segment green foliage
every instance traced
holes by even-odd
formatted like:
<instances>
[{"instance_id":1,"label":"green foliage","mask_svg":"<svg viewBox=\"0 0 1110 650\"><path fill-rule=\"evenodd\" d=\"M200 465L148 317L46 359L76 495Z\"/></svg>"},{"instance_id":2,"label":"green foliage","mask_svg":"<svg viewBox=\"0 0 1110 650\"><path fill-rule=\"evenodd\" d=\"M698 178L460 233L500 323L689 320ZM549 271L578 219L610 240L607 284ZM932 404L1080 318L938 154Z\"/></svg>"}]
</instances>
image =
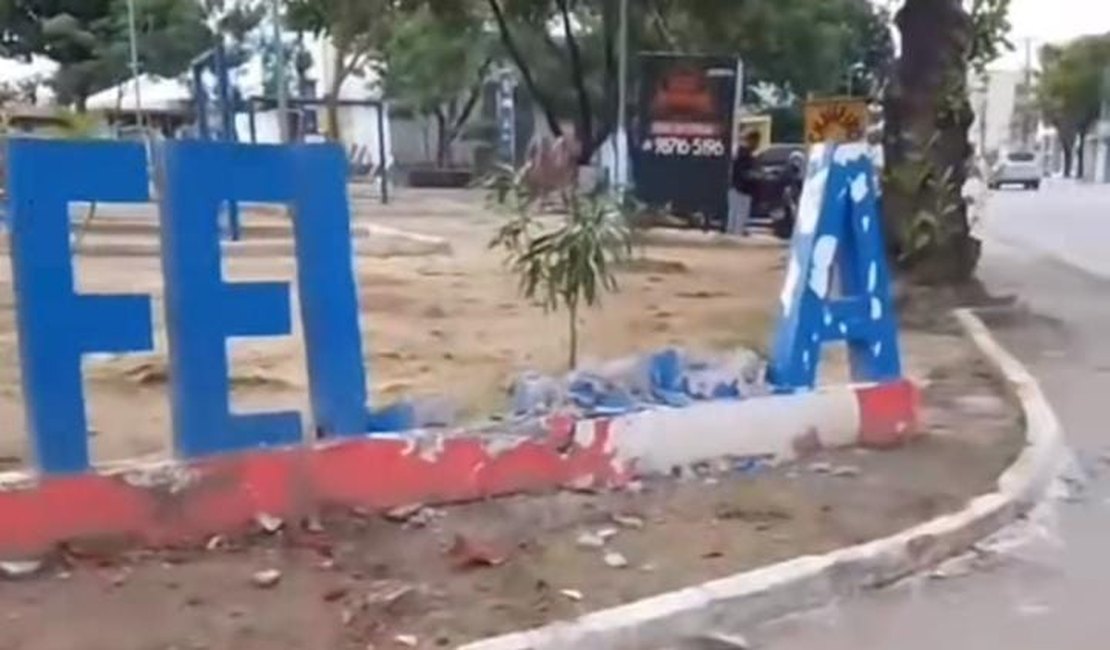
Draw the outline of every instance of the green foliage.
<instances>
[{"instance_id":1,"label":"green foliage","mask_svg":"<svg viewBox=\"0 0 1110 650\"><path fill-rule=\"evenodd\" d=\"M337 63L325 96L327 111L327 133L333 139L338 139L338 96L344 82L352 75L360 75L365 68L381 56L402 5L392 0L289 0L284 20L290 29L328 37L335 50Z\"/></svg>"},{"instance_id":2,"label":"green foliage","mask_svg":"<svg viewBox=\"0 0 1110 650\"><path fill-rule=\"evenodd\" d=\"M1098 120L1107 91L1106 84L1106 71L1110 69L1110 34L1082 37L1061 47L1045 46L1041 52L1042 71L1038 88L1039 103L1047 120L1057 127L1063 141L1067 135L1084 137Z\"/></svg>"},{"instance_id":3,"label":"green foliage","mask_svg":"<svg viewBox=\"0 0 1110 650\"><path fill-rule=\"evenodd\" d=\"M452 143L459 137L481 94L483 79L493 60L492 43L481 22L470 15L439 15L424 6L399 18L385 49L384 83L387 96L398 106L435 119L438 129L437 162L441 165L450 164Z\"/></svg>"},{"instance_id":4,"label":"green foliage","mask_svg":"<svg viewBox=\"0 0 1110 650\"><path fill-rule=\"evenodd\" d=\"M292 29L329 37L339 57L339 84L350 74L368 63L371 58L382 53L383 47L388 40L398 11L397 3L387 0L292 0L287 3L286 23Z\"/></svg>"},{"instance_id":5,"label":"green foliage","mask_svg":"<svg viewBox=\"0 0 1110 650\"><path fill-rule=\"evenodd\" d=\"M970 67L976 74L982 74L988 65L1006 52L1014 49L1009 37L1011 26L1009 15L1011 0L972 0L969 12L972 22L972 38L967 58Z\"/></svg>"},{"instance_id":6,"label":"green foliage","mask_svg":"<svg viewBox=\"0 0 1110 650\"><path fill-rule=\"evenodd\" d=\"M684 51L716 51L736 53L744 60L747 82L772 86L782 95L804 98L809 94L825 95L845 93L849 75L855 75L852 84L855 90L878 92L893 56L893 46L889 29L889 17L868 0L687 0L651 0L659 9L659 24L648 33L664 37L671 47Z\"/></svg>"},{"instance_id":7,"label":"green foliage","mask_svg":"<svg viewBox=\"0 0 1110 650\"><path fill-rule=\"evenodd\" d=\"M542 110L549 130L556 135L563 135L563 122L572 122L580 146L579 164L586 164L613 130L617 121L617 66L618 0L486 0L506 56L515 66L529 94ZM639 49L633 41L630 52Z\"/></svg>"},{"instance_id":8,"label":"green foliage","mask_svg":"<svg viewBox=\"0 0 1110 650\"><path fill-rule=\"evenodd\" d=\"M898 222L902 230L899 239L905 244L899 252L898 261L904 264L911 263L919 257L928 254L931 248L944 245L950 237L959 236L962 231L955 223L961 208L958 198L962 189L956 178L956 169L951 167L938 171L926 157L916 156L884 171L884 186L914 199L915 210L909 217Z\"/></svg>"},{"instance_id":9,"label":"green foliage","mask_svg":"<svg viewBox=\"0 0 1110 650\"><path fill-rule=\"evenodd\" d=\"M51 130L51 134L62 139L90 139L102 136L105 132L105 126L102 120L95 116L86 113L82 113L63 108L59 108L54 114L58 121L58 125Z\"/></svg>"},{"instance_id":10,"label":"green foliage","mask_svg":"<svg viewBox=\"0 0 1110 650\"><path fill-rule=\"evenodd\" d=\"M519 182L512 182L509 186L498 184L495 191L506 199L511 198L512 218L504 224L489 246L506 252L506 265L519 279L519 286L523 297L539 302L546 311L567 310L569 335L568 363L571 370L576 366L578 353L578 317L580 306L598 306L604 293L618 290L615 266L632 255L631 231L620 206L606 195L596 194L584 195L572 190L567 196L568 213L563 221L553 226L536 218L533 211L535 202Z\"/></svg>"},{"instance_id":11,"label":"green foliage","mask_svg":"<svg viewBox=\"0 0 1110 650\"><path fill-rule=\"evenodd\" d=\"M126 0L0 0L0 46L6 55L26 58L36 54L50 58L60 65L52 83L62 103L74 102L79 110L83 110L85 99L92 93L115 84L127 77L129 56L128 11ZM192 58L211 45L211 34L204 22L204 8L194 0L135 0L138 51L142 69L153 74L171 76L183 72Z\"/></svg>"},{"instance_id":12,"label":"green foliage","mask_svg":"<svg viewBox=\"0 0 1110 650\"><path fill-rule=\"evenodd\" d=\"M206 24L204 9L197 0L135 0L138 55L143 72L166 77L177 76L186 71L193 58L213 45L213 34ZM126 42L127 36L125 25L127 13L126 0L113 0L113 13L116 29L113 33L114 40Z\"/></svg>"}]
</instances>

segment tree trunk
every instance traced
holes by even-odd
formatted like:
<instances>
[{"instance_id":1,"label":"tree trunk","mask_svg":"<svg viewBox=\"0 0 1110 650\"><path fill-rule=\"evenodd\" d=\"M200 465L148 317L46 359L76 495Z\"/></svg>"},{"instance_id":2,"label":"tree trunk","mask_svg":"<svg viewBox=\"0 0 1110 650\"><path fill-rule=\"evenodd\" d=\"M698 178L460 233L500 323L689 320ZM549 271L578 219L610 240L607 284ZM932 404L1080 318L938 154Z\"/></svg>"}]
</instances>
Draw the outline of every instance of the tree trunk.
<instances>
[{"instance_id":1,"label":"tree trunk","mask_svg":"<svg viewBox=\"0 0 1110 650\"><path fill-rule=\"evenodd\" d=\"M330 141L339 142L341 137L341 130L339 124L339 103L341 88L347 76L357 64L358 55L350 55L352 60L348 61L349 49L347 42L335 43L335 69L325 101L327 124L325 135Z\"/></svg>"},{"instance_id":2,"label":"tree trunk","mask_svg":"<svg viewBox=\"0 0 1110 650\"><path fill-rule=\"evenodd\" d=\"M531 96L539 105L544 114L545 120L553 136L558 137L562 135L562 129L555 115L552 102L539 88L528 64L514 39L502 7L499 0L487 0L493 14L500 33L502 43L521 76Z\"/></svg>"},{"instance_id":3,"label":"tree trunk","mask_svg":"<svg viewBox=\"0 0 1110 650\"><path fill-rule=\"evenodd\" d=\"M436 160L436 167L443 168L449 166L451 157L450 153L451 143L451 139L448 124L448 119L442 110L437 108L433 113L436 124L437 133Z\"/></svg>"},{"instance_id":4,"label":"tree trunk","mask_svg":"<svg viewBox=\"0 0 1110 650\"><path fill-rule=\"evenodd\" d=\"M556 0L561 16L565 41L569 52L571 80L576 92L578 108L578 113L576 121L576 136L581 146L577 163L581 165L587 165L592 157L593 151L592 143L594 139L593 112L588 92L586 88L585 71L581 53L571 23L568 0Z\"/></svg>"},{"instance_id":5,"label":"tree trunk","mask_svg":"<svg viewBox=\"0 0 1110 650\"><path fill-rule=\"evenodd\" d=\"M1072 174L1073 166L1074 142L1066 139L1061 139L1061 146L1063 150L1064 158L1063 162L1064 164L1063 173L1065 178L1071 178Z\"/></svg>"},{"instance_id":6,"label":"tree trunk","mask_svg":"<svg viewBox=\"0 0 1110 650\"><path fill-rule=\"evenodd\" d=\"M1078 142L1076 146L1076 178L1082 181L1085 177L1086 163L1086 133L1081 132L1078 136Z\"/></svg>"},{"instance_id":7,"label":"tree trunk","mask_svg":"<svg viewBox=\"0 0 1110 650\"><path fill-rule=\"evenodd\" d=\"M907 0L895 19L902 37L902 52L885 99L884 155L886 164L883 201L885 230L891 254L912 281L929 284L954 284L970 279L979 257L979 242L971 236L962 188L967 178L967 162L973 151L967 135L974 118L967 92L967 58L972 36L972 21L959 0ZM935 219L936 228L929 227L930 219L921 219L926 213Z\"/></svg>"},{"instance_id":8,"label":"tree trunk","mask_svg":"<svg viewBox=\"0 0 1110 650\"><path fill-rule=\"evenodd\" d=\"M326 107L327 127L325 135L328 140L336 142L340 142L340 134L338 104L338 99L334 93L330 93L326 99Z\"/></svg>"}]
</instances>

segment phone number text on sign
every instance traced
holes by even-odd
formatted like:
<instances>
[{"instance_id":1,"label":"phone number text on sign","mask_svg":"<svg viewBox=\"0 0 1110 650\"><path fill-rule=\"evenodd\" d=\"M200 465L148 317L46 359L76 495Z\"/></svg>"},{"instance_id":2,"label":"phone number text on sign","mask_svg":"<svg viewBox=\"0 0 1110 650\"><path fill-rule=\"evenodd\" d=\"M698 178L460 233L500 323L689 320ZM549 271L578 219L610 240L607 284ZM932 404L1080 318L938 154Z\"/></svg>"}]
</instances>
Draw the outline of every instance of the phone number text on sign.
<instances>
[{"instance_id":1,"label":"phone number text on sign","mask_svg":"<svg viewBox=\"0 0 1110 650\"><path fill-rule=\"evenodd\" d=\"M653 152L657 155L662 156L720 157L725 155L726 149L723 139L715 138L690 138L667 136L648 137L644 142L643 147L644 152Z\"/></svg>"}]
</instances>

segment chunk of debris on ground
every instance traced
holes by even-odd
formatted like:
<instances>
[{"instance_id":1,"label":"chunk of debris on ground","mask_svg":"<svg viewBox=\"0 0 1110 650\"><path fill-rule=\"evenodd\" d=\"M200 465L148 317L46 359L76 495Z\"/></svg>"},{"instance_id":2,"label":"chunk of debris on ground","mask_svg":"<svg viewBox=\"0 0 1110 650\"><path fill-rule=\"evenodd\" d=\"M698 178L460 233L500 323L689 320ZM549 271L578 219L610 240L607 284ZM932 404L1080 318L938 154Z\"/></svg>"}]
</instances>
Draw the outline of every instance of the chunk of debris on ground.
<instances>
[{"instance_id":1,"label":"chunk of debris on ground","mask_svg":"<svg viewBox=\"0 0 1110 650\"><path fill-rule=\"evenodd\" d=\"M256 587L262 589L267 589L276 586L280 581L282 577L282 571L275 569L264 569L254 573L251 578L251 583Z\"/></svg>"},{"instance_id":2,"label":"chunk of debris on ground","mask_svg":"<svg viewBox=\"0 0 1110 650\"><path fill-rule=\"evenodd\" d=\"M625 568L629 566L629 562L623 554L611 550L604 555L604 563L611 568Z\"/></svg>"},{"instance_id":3,"label":"chunk of debris on ground","mask_svg":"<svg viewBox=\"0 0 1110 650\"><path fill-rule=\"evenodd\" d=\"M446 554L451 560L455 567L461 569L481 567L495 567L505 563L507 559L507 553L490 542L475 539L460 533L456 533L452 543Z\"/></svg>"},{"instance_id":4,"label":"chunk of debris on ground","mask_svg":"<svg viewBox=\"0 0 1110 650\"><path fill-rule=\"evenodd\" d=\"M8 561L0 562L0 574L8 578L19 578L28 577L36 573L42 568L43 564L42 560L27 560L25 561Z\"/></svg>"}]
</instances>

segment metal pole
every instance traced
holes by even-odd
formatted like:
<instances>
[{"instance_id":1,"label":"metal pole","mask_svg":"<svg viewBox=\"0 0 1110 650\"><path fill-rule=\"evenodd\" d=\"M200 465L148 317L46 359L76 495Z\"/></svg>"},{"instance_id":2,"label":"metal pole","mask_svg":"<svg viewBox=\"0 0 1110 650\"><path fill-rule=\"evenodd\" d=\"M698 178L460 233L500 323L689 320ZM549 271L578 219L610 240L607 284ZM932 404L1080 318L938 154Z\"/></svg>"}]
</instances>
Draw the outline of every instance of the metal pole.
<instances>
[{"instance_id":1,"label":"metal pole","mask_svg":"<svg viewBox=\"0 0 1110 650\"><path fill-rule=\"evenodd\" d=\"M217 89L220 107L220 121L222 133L221 139L228 141L237 141L234 124L234 110L225 53L222 44L217 44L214 50L213 64L217 78Z\"/></svg>"},{"instance_id":2,"label":"metal pole","mask_svg":"<svg viewBox=\"0 0 1110 650\"><path fill-rule=\"evenodd\" d=\"M628 59L628 0L620 0L619 15L618 56L618 112L617 121L618 127L616 137L614 172L614 181L617 187L618 198L623 198L628 172L625 163L628 137L627 130L627 103Z\"/></svg>"},{"instance_id":3,"label":"metal pole","mask_svg":"<svg viewBox=\"0 0 1110 650\"><path fill-rule=\"evenodd\" d=\"M247 101L250 140L252 144L257 144L256 116L254 102L252 101Z\"/></svg>"},{"instance_id":4,"label":"metal pole","mask_svg":"<svg viewBox=\"0 0 1110 650\"><path fill-rule=\"evenodd\" d=\"M271 0L271 18L274 44L277 62L275 72L279 133L280 142L285 143L289 141L288 124L288 104L284 49L282 38L282 32L280 6L281 0Z\"/></svg>"},{"instance_id":5,"label":"metal pole","mask_svg":"<svg viewBox=\"0 0 1110 650\"><path fill-rule=\"evenodd\" d=\"M140 85L136 24L135 5L135 0L128 0L127 4L128 8L128 23L130 47L130 66L134 82L136 122L141 131L143 124Z\"/></svg>"},{"instance_id":6,"label":"metal pole","mask_svg":"<svg viewBox=\"0 0 1110 650\"><path fill-rule=\"evenodd\" d=\"M378 156L378 169L380 177L381 204L389 204L388 166L386 157L387 153L385 141L385 117L386 105L384 101L377 104Z\"/></svg>"},{"instance_id":7,"label":"metal pole","mask_svg":"<svg viewBox=\"0 0 1110 650\"><path fill-rule=\"evenodd\" d=\"M1022 104L1019 108L1022 112L1021 117L1021 128L1022 146L1027 151L1032 149L1031 142L1033 133L1031 131L1030 116L1033 90L1032 89L1032 49L1033 39L1028 37L1024 39L1025 52L1024 75L1021 100Z\"/></svg>"},{"instance_id":8,"label":"metal pole","mask_svg":"<svg viewBox=\"0 0 1110 650\"><path fill-rule=\"evenodd\" d=\"M210 135L208 117L208 101L207 90L204 85L203 71L205 64L201 60L193 63L193 76L197 116L198 137L203 140L209 139Z\"/></svg>"}]
</instances>

